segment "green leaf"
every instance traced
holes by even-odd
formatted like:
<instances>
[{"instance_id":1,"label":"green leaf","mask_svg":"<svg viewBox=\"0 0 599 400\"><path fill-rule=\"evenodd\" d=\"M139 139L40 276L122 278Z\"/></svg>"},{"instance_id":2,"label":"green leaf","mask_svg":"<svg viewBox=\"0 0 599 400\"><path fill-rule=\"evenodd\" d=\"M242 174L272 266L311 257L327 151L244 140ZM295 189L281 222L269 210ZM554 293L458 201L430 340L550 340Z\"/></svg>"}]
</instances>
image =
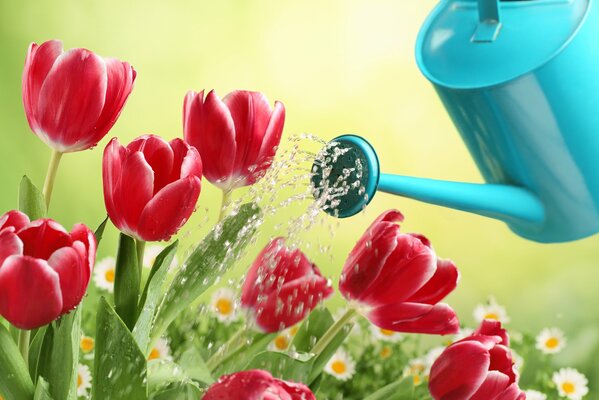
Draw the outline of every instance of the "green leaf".
<instances>
[{"instance_id":1,"label":"green leaf","mask_svg":"<svg viewBox=\"0 0 599 400\"><path fill-rule=\"evenodd\" d=\"M411 400L414 398L413 393L414 386L412 377L407 377L392 383L378 390L374 393L365 398L364 400Z\"/></svg>"},{"instance_id":2,"label":"green leaf","mask_svg":"<svg viewBox=\"0 0 599 400\"><path fill-rule=\"evenodd\" d=\"M178 363L185 371L185 372L190 378L210 385L215 382L215 381L204 361L197 349L193 347L191 347L184 352L181 356Z\"/></svg>"},{"instance_id":3,"label":"green leaf","mask_svg":"<svg viewBox=\"0 0 599 400\"><path fill-rule=\"evenodd\" d=\"M319 374L321 374L326 364L331 358L337 350L343 343L351 331L353 327L354 323L351 322L344 325L344 328L339 331L333 338L323 351L314 359L313 366L308 383L311 384L317 379Z\"/></svg>"},{"instance_id":4,"label":"green leaf","mask_svg":"<svg viewBox=\"0 0 599 400\"><path fill-rule=\"evenodd\" d=\"M41 377L39 377L35 390L35 391L33 399L36 400L52 400L52 398L50 394L49 384Z\"/></svg>"},{"instance_id":5,"label":"green leaf","mask_svg":"<svg viewBox=\"0 0 599 400\"><path fill-rule=\"evenodd\" d=\"M23 176L20 184L19 193L19 210L23 212L29 216L30 220L34 220L45 217L47 215L47 211L43 194L30 180L27 176Z\"/></svg>"},{"instance_id":6,"label":"green leaf","mask_svg":"<svg viewBox=\"0 0 599 400\"><path fill-rule=\"evenodd\" d=\"M322 307L314 309L301 325L292 342L292 348L300 352L309 352L315 344L334 323L334 319L327 308Z\"/></svg>"},{"instance_id":7,"label":"green leaf","mask_svg":"<svg viewBox=\"0 0 599 400\"><path fill-rule=\"evenodd\" d=\"M137 312L137 307L139 298L140 278L136 245L134 239L121 232L119 243L115 271L114 297L115 303L115 309L117 313L129 329L133 329Z\"/></svg>"},{"instance_id":8,"label":"green leaf","mask_svg":"<svg viewBox=\"0 0 599 400\"><path fill-rule=\"evenodd\" d=\"M19 350L8 331L3 325L0 325L0 394L7 400L20 400L33 398L34 390L34 386L29 374L28 369L21 356Z\"/></svg>"},{"instance_id":9,"label":"green leaf","mask_svg":"<svg viewBox=\"0 0 599 400\"><path fill-rule=\"evenodd\" d=\"M233 373L242 370L252 358L254 356L259 353L264 351L270 342L276 337L277 333L264 334L266 333L255 333L253 337L250 339L249 344L242 346L233 352L228 359L216 367L212 372L212 376L217 377L217 378L225 374Z\"/></svg>"},{"instance_id":10,"label":"green leaf","mask_svg":"<svg viewBox=\"0 0 599 400\"><path fill-rule=\"evenodd\" d=\"M94 233L94 235L96 239L98 246L102 238L108 219L109 219L107 215L105 218L97 228Z\"/></svg>"},{"instance_id":11,"label":"green leaf","mask_svg":"<svg viewBox=\"0 0 599 400\"><path fill-rule=\"evenodd\" d=\"M81 313L81 308L78 309L64 316L47 326L43 339L37 365L37 374L42 377L49 383L51 396L56 399L76 399L77 368L79 357L79 348Z\"/></svg>"},{"instance_id":12,"label":"green leaf","mask_svg":"<svg viewBox=\"0 0 599 400\"><path fill-rule=\"evenodd\" d=\"M174 278L162 301L156 317L152 338L155 340L161 336L168 326L176 317L180 313L185 310L208 288L215 282L216 278L227 271L250 241L256 231L257 223L260 219L260 211L257 205L249 203L241 206L238 213L227 217L222 223L217 225L195 249L187 259L178 273Z\"/></svg>"},{"instance_id":13,"label":"green leaf","mask_svg":"<svg viewBox=\"0 0 599 400\"><path fill-rule=\"evenodd\" d=\"M96 331L96 344L93 375L92 398L96 400L112 399L147 400L146 373L146 359L127 327L108 303L105 298L101 296L97 310Z\"/></svg>"},{"instance_id":14,"label":"green leaf","mask_svg":"<svg viewBox=\"0 0 599 400\"><path fill-rule=\"evenodd\" d=\"M305 353L298 353L296 358L284 353L266 351L257 354L247 365L243 370L260 369L270 371L274 376L284 380L299 382L308 382L309 377L312 366L314 360L313 355Z\"/></svg>"},{"instance_id":15,"label":"green leaf","mask_svg":"<svg viewBox=\"0 0 599 400\"><path fill-rule=\"evenodd\" d=\"M195 400L199 399L202 394L201 390L193 383L176 383L171 385L167 388L155 393L151 395L150 400Z\"/></svg>"},{"instance_id":16,"label":"green leaf","mask_svg":"<svg viewBox=\"0 0 599 400\"><path fill-rule=\"evenodd\" d=\"M139 315L133 331L133 335L139 346L145 352L148 350L152 325L162 288L167 275L168 269L171 264L177 249L178 241L176 241L167 247L156 257L139 303L138 310Z\"/></svg>"},{"instance_id":17,"label":"green leaf","mask_svg":"<svg viewBox=\"0 0 599 400\"><path fill-rule=\"evenodd\" d=\"M29 366L30 376L32 376L34 380L36 384L35 380L38 375L37 370L39 357L41 352L43 342L47 328L47 326L37 329L32 339L30 344L29 355Z\"/></svg>"},{"instance_id":18,"label":"green leaf","mask_svg":"<svg viewBox=\"0 0 599 400\"><path fill-rule=\"evenodd\" d=\"M174 362L167 360L156 359L148 362L148 389L150 393L152 393L165 386L173 382L190 381L190 379L182 368Z\"/></svg>"}]
</instances>

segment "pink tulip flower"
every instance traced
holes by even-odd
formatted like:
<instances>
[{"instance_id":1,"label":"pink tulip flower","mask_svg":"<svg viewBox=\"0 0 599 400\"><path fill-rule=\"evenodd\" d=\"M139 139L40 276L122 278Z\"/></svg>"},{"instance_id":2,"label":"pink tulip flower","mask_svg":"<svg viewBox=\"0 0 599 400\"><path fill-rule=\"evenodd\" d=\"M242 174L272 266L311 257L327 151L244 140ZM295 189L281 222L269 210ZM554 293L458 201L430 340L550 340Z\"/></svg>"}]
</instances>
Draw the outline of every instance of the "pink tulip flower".
<instances>
[{"instance_id":1,"label":"pink tulip flower","mask_svg":"<svg viewBox=\"0 0 599 400\"><path fill-rule=\"evenodd\" d=\"M375 325L384 329L400 332L435 334L444 334L457 333L459 324L456 314L448 305L439 302L456 288L459 274L455 265L449 260L438 259L428 240L422 235L400 233L400 228L397 222L403 221L403 216L398 210L390 210L378 217L368 229L355 246L347 258L340 279L339 288L343 296L349 301Z\"/></svg>"},{"instance_id":2,"label":"pink tulip flower","mask_svg":"<svg viewBox=\"0 0 599 400\"><path fill-rule=\"evenodd\" d=\"M107 133L117 120L132 89L136 74L135 70L127 63L111 58L103 58L88 50L79 48L64 52L62 42L57 40L51 40L38 45L34 42L29 46L22 78L22 98L28 122L34 133L50 147L61 153L85 150L95 146Z\"/></svg>"},{"instance_id":3,"label":"pink tulip flower","mask_svg":"<svg viewBox=\"0 0 599 400\"><path fill-rule=\"evenodd\" d=\"M121 146L116 138L112 139L105 149L103 159L103 181L105 205L109 216L114 225L124 233L138 240L149 241L167 240L181 228L193 212L201 190L202 162L196 149L188 145L182 139L174 139L168 142L156 135L144 135L134 140L126 147Z\"/></svg>"},{"instance_id":4,"label":"pink tulip flower","mask_svg":"<svg viewBox=\"0 0 599 400\"><path fill-rule=\"evenodd\" d=\"M514 368L507 332L501 328L501 322L493 320L484 320L481 325L472 335L450 345L438 358L431 367L429 386L430 393L435 400L523 400L527 397L518 387L518 376Z\"/></svg>"},{"instance_id":5,"label":"pink tulip flower","mask_svg":"<svg viewBox=\"0 0 599 400\"><path fill-rule=\"evenodd\" d=\"M23 329L35 329L47 324L72 310L81 302L88 285L95 260L96 250L96 240L92 231L84 225L78 223L69 234L60 224L50 219L41 219L31 222L26 215L18 211L9 211L0 218L0 315L17 327Z\"/></svg>"},{"instance_id":6,"label":"pink tulip flower","mask_svg":"<svg viewBox=\"0 0 599 400\"><path fill-rule=\"evenodd\" d=\"M198 93L191 91L185 96L183 115L184 136L186 141L197 148L204 162L204 175L209 181L225 191L252 184L262 177L271 165L281 138L285 117L285 109L282 103L276 101L273 110L262 93L238 90L230 93L222 100L211 90L204 99L204 91Z\"/></svg>"},{"instance_id":7,"label":"pink tulip flower","mask_svg":"<svg viewBox=\"0 0 599 400\"><path fill-rule=\"evenodd\" d=\"M248 271L242 290L241 302L242 306L251 311L258 327L266 332L276 332L299 322L307 315L324 299L334 293L326 278L321 275L317 267L298 249L291 249L286 246L283 238L276 238L269 243L258 256Z\"/></svg>"},{"instance_id":8,"label":"pink tulip flower","mask_svg":"<svg viewBox=\"0 0 599 400\"><path fill-rule=\"evenodd\" d=\"M223 376L209 388L202 399L205 400L316 400L316 398L309 388L303 384L289 382L274 378L269 372L261 370L249 370Z\"/></svg>"}]
</instances>

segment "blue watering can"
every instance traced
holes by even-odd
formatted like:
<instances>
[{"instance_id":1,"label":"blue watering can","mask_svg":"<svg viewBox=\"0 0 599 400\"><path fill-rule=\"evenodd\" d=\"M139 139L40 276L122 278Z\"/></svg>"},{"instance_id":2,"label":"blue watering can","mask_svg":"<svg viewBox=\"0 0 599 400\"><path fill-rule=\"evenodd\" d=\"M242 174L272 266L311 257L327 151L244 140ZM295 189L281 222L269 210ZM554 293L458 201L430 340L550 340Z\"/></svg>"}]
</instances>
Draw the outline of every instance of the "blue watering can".
<instances>
[{"instance_id":1,"label":"blue watering can","mask_svg":"<svg viewBox=\"0 0 599 400\"><path fill-rule=\"evenodd\" d=\"M483 184L442 181L381 173L375 150L365 139L350 134L338 137L324 150L343 149L336 157L330 154L314 165L313 184L317 189L326 179L330 185L344 172L351 170L349 181L360 180L360 188L352 186L334 207L329 207L327 213L341 217L348 217L359 212L370 202L377 190L503 220L517 235L539 242L563 242L583 238L599 231L599 7L595 0L442 0L430 15L421 30L416 44L416 58L420 69L436 90L487 183ZM327 174L320 173L326 164ZM359 159L360 169L354 168Z\"/></svg>"}]
</instances>

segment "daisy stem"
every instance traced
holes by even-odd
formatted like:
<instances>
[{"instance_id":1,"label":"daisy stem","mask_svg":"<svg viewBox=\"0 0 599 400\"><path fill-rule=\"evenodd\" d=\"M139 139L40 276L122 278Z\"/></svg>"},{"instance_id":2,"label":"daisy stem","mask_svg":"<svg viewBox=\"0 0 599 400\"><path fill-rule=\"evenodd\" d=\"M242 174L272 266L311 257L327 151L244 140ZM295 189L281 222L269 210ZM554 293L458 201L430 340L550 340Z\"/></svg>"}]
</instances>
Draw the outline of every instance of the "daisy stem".
<instances>
[{"instance_id":1,"label":"daisy stem","mask_svg":"<svg viewBox=\"0 0 599 400\"><path fill-rule=\"evenodd\" d=\"M223 220L226 215L226 209L230 203L231 199L232 190L222 190L222 199L218 222L219 223Z\"/></svg>"},{"instance_id":2,"label":"daisy stem","mask_svg":"<svg viewBox=\"0 0 599 400\"><path fill-rule=\"evenodd\" d=\"M357 315L357 311L353 308L349 307L347 310L325 333L318 341L310 352L318 356L324 351L340 332L353 322L353 318Z\"/></svg>"},{"instance_id":3,"label":"daisy stem","mask_svg":"<svg viewBox=\"0 0 599 400\"><path fill-rule=\"evenodd\" d=\"M19 337L18 344L19 349L24 361L26 366L28 366L28 356L29 352L30 336L30 330L25 330L25 329L20 331Z\"/></svg>"},{"instance_id":4,"label":"daisy stem","mask_svg":"<svg viewBox=\"0 0 599 400\"><path fill-rule=\"evenodd\" d=\"M245 341L248 328L244 326L240 329L223 345L206 361L206 365L208 369L212 372L220 365L232 357L241 348Z\"/></svg>"},{"instance_id":5,"label":"daisy stem","mask_svg":"<svg viewBox=\"0 0 599 400\"><path fill-rule=\"evenodd\" d=\"M50 208L49 207L50 201L55 180L58 168L63 153L59 152L53 149L52 152L45 179L42 192L45 200L46 209Z\"/></svg>"},{"instance_id":6,"label":"daisy stem","mask_svg":"<svg viewBox=\"0 0 599 400\"><path fill-rule=\"evenodd\" d=\"M143 263L145 247L146 242L142 240L136 239L136 248L138 265L139 281L141 285L142 272L143 268Z\"/></svg>"}]
</instances>

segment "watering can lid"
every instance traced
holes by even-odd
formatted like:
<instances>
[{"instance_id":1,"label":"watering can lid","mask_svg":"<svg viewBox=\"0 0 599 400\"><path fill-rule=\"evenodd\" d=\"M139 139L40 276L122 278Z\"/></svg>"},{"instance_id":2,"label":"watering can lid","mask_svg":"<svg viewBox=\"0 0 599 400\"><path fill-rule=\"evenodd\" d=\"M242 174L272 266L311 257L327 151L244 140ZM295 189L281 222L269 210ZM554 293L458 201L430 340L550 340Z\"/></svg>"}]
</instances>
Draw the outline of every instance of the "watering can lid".
<instances>
[{"instance_id":1,"label":"watering can lid","mask_svg":"<svg viewBox=\"0 0 599 400\"><path fill-rule=\"evenodd\" d=\"M492 19L487 20L488 24L482 24L478 0L442 0L429 17L421 29L416 46L416 57L419 67L425 76L434 83L447 87L462 89L470 89L497 85L511 80L534 70L553 58L568 43L584 20L592 0L527 0L513 1L497 0L499 9L499 26L495 27L494 35L488 36L489 25L497 22ZM492 0L485 0L486 4L492 6L496 3ZM482 28L486 28L487 36L481 35Z\"/></svg>"}]
</instances>

